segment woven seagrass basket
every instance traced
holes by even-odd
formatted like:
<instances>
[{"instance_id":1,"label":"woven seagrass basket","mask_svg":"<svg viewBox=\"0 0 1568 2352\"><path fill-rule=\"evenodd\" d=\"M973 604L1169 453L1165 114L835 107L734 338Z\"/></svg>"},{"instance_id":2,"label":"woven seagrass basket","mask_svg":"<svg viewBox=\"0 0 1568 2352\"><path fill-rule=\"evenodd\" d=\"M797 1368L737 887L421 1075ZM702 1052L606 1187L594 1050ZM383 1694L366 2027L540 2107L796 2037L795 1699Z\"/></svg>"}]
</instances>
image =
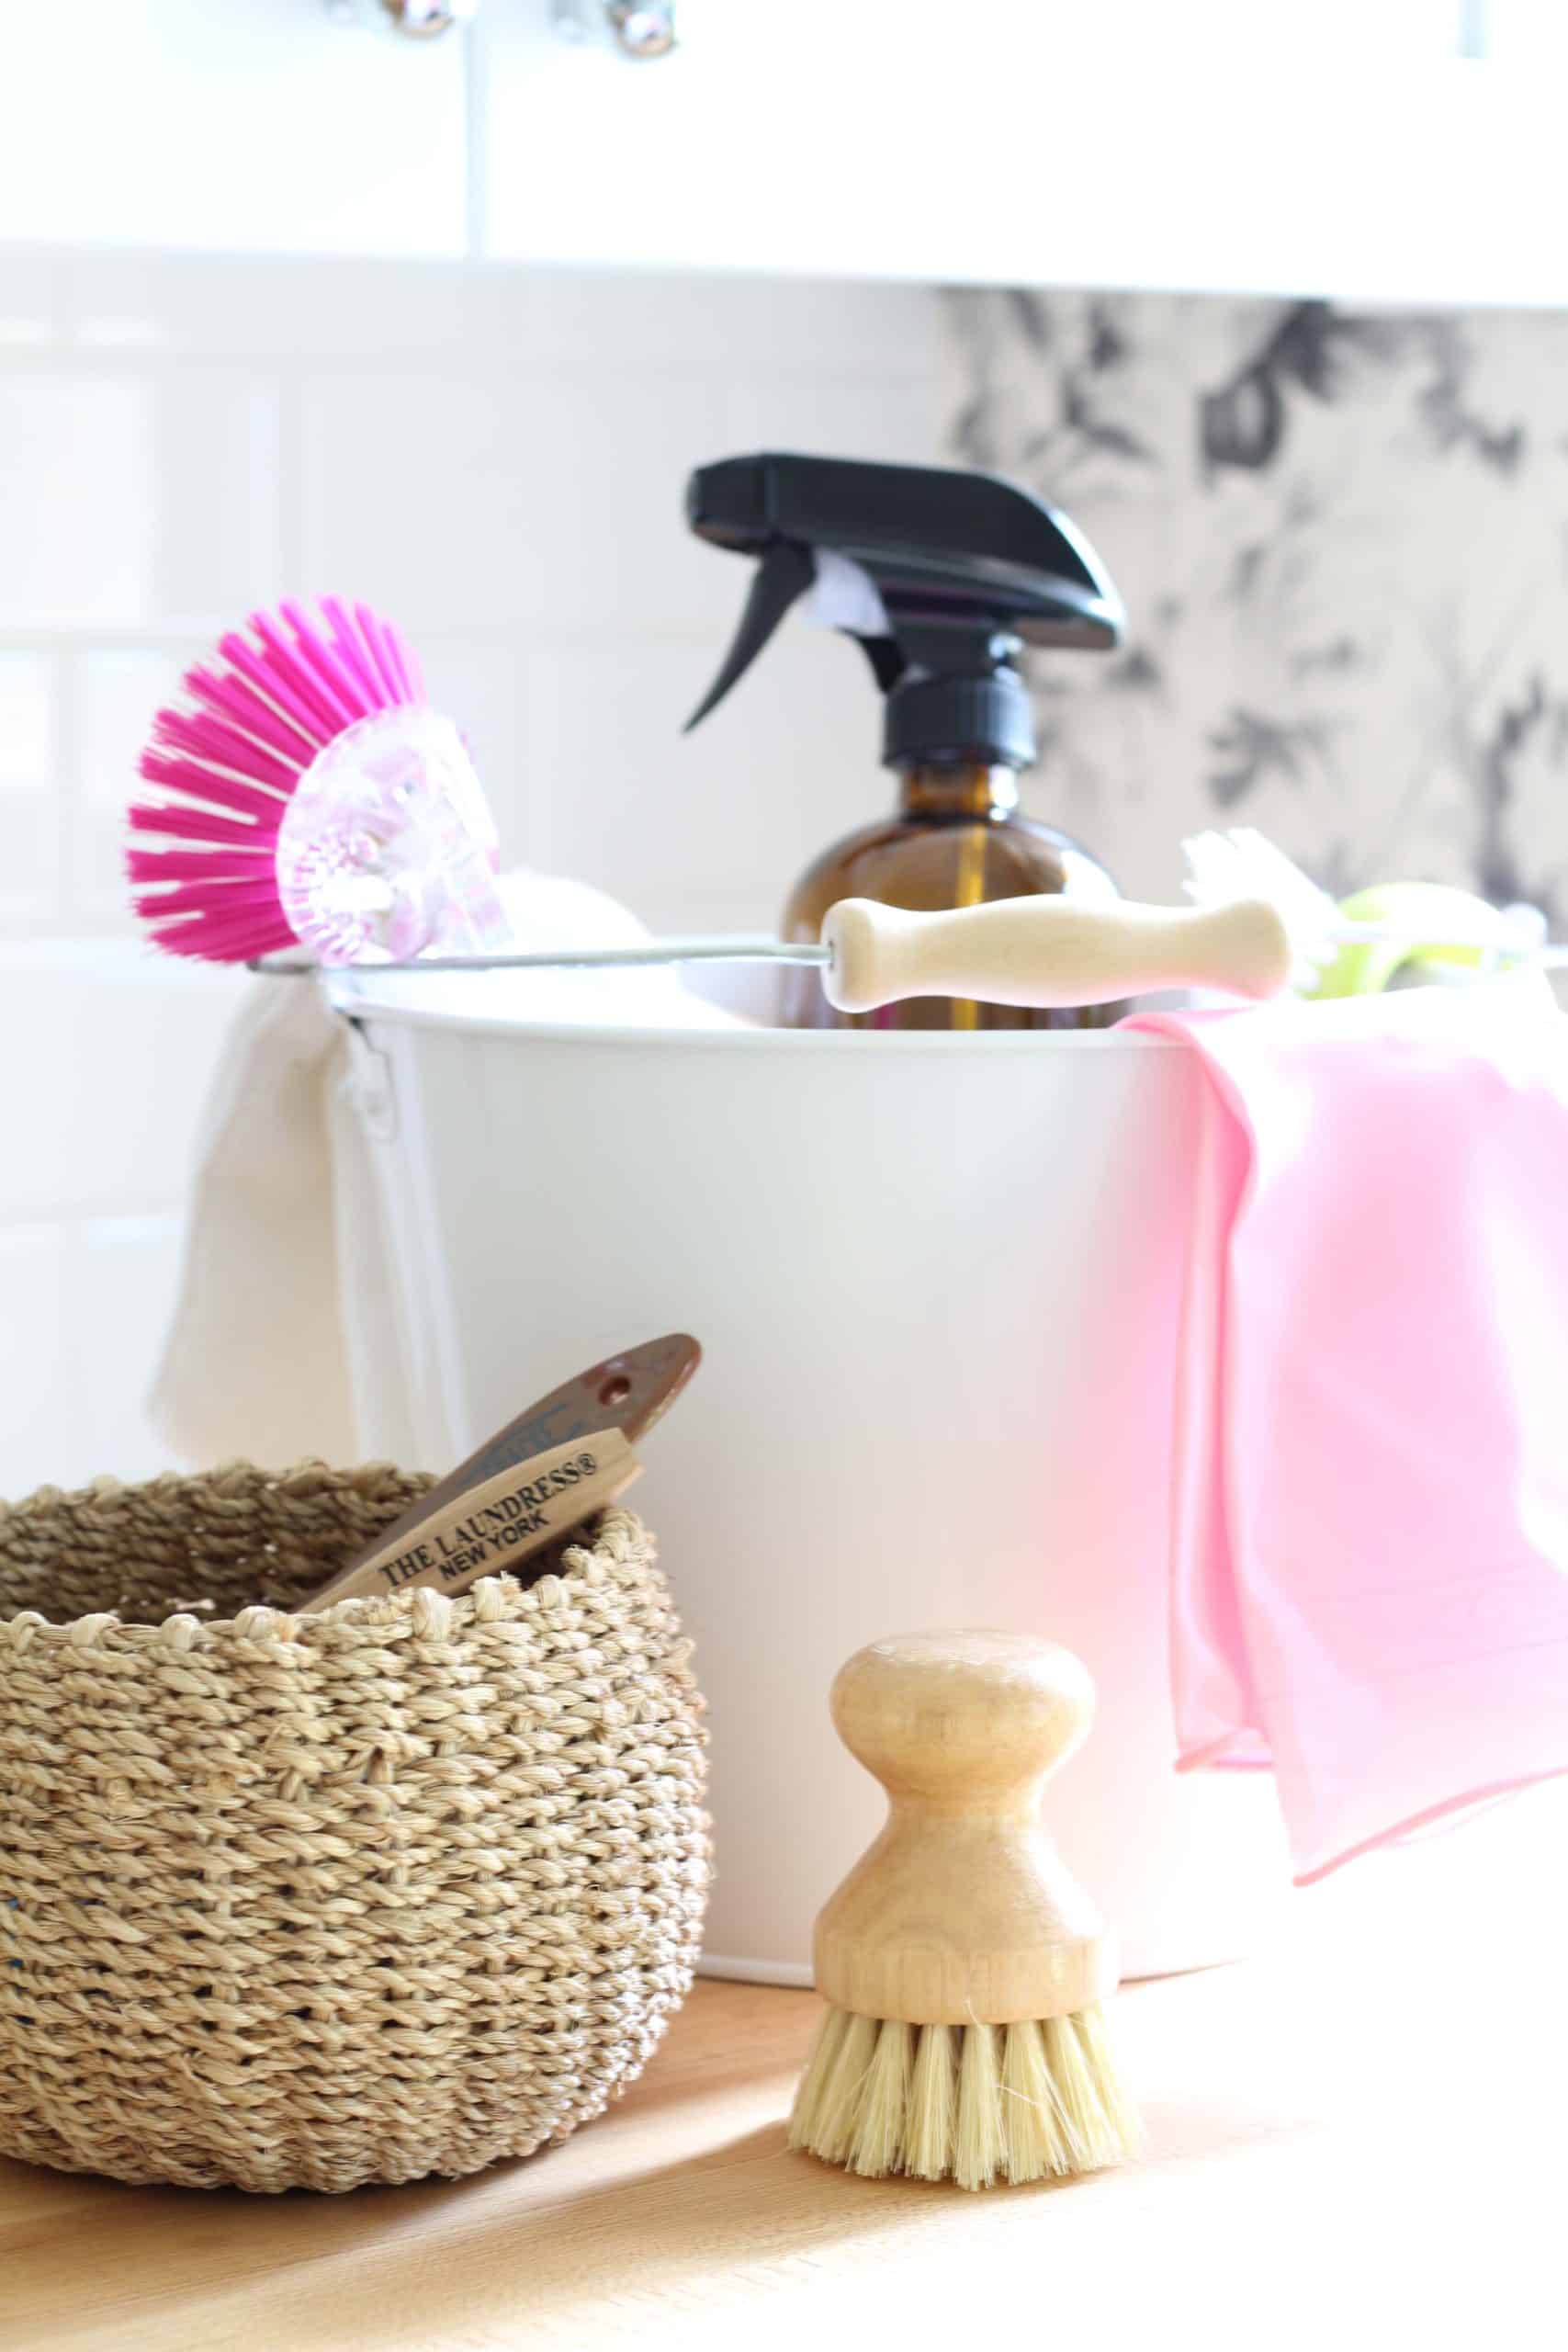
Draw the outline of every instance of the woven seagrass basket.
<instances>
[{"instance_id":1,"label":"woven seagrass basket","mask_svg":"<svg viewBox=\"0 0 1568 2352\"><path fill-rule=\"evenodd\" d=\"M637 2075L692 1981L708 1877L700 1702L651 1540L633 1514L608 1510L536 1586L490 1577L459 1598L423 1590L288 1613L431 1482L378 1465L344 1473L310 1463L279 1476L236 1464L202 1476L40 1493L0 1512L0 2153L137 2182L332 2189L468 2171L566 2136Z\"/></svg>"}]
</instances>

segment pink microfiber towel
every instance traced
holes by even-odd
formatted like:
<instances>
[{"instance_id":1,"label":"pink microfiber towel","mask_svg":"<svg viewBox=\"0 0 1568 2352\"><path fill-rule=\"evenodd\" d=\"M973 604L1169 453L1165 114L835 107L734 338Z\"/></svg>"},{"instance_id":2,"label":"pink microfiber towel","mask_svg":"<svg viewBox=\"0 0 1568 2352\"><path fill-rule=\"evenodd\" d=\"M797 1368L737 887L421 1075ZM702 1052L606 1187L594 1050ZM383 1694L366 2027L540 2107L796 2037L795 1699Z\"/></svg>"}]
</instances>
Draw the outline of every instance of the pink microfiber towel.
<instances>
[{"instance_id":1,"label":"pink microfiber towel","mask_svg":"<svg viewBox=\"0 0 1568 2352\"><path fill-rule=\"evenodd\" d=\"M1138 1017L1133 1025L1183 1040L1200 1056L1207 1084L1179 1385L1173 1601L1173 1679L1180 1767L1272 1767L1301 1883L1454 1807L1568 1770L1568 1027L1543 978L1533 975L1336 1001Z\"/></svg>"}]
</instances>

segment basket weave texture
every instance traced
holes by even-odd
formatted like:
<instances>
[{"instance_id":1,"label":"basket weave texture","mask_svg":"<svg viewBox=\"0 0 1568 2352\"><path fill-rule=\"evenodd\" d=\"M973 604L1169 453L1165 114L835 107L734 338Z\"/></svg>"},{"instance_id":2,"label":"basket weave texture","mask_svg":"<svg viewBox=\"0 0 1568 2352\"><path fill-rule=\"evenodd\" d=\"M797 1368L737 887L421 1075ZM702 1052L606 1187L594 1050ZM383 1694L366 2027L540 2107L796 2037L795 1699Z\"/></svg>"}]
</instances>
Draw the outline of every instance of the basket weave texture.
<instances>
[{"instance_id":1,"label":"basket weave texture","mask_svg":"<svg viewBox=\"0 0 1568 2352\"><path fill-rule=\"evenodd\" d=\"M423 1590L288 1613L431 1483L379 1464L344 1473L310 1463L281 1476L234 1464L203 1476L40 1493L0 1512L0 2153L135 2182L328 2189L469 2171L565 2136L635 2077L691 1984L709 1875L699 1701L652 1541L632 1513L613 1509L535 1586L490 1577L458 1598Z\"/></svg>"}]
</instances>

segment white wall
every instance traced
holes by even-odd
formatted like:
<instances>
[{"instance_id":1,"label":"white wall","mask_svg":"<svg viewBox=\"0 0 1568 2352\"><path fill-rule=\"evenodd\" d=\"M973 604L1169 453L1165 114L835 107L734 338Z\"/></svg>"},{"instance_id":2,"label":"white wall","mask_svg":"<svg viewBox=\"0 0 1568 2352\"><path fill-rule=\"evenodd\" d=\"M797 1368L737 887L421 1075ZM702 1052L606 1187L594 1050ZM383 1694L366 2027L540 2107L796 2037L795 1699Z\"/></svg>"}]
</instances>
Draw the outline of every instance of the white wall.
<instances>
[{"instance_id":1,"label":"white wall","mask_svg":"<svg viewBox=\"0 0 1568 2352\"><path fill-rule=\"evenodd\" d=\"M698 735L679 732L721 656L750 569L692 540L681 518L683 478L694 463L768 447L927 461L939 451L938 309L927 289L386 265L33 254L0 257L0 919L11 945L0 965L0 1070L9 1120L28 1128L25 1172L0 1183L0 1493L158 1462L138 1400L169 1296L187 1140L231 987L140 960L118 876L122 810L149 716L186 663L256 603L331 587L367 597L400 621L423 651L433 691L469 731L512 860L581 876L615 891L660 928L769 924L796 868L835 833L885 806L876 703L855 649L796 625ZM139 1067L137 1138L128 1149L125 1072Z\"/></svg>"}]
</instances>

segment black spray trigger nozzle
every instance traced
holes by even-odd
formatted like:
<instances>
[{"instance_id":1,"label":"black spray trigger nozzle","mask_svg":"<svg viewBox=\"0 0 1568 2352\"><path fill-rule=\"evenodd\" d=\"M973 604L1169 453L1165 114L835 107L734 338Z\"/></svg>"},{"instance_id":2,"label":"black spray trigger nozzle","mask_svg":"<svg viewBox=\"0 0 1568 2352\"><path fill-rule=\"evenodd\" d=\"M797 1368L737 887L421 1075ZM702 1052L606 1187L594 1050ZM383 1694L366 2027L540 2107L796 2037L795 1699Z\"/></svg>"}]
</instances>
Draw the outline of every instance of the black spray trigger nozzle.
<instances>
[{"instance_id":1,"label":"black spray trigger nozzle","mask_svg":"<svg viewBox=\"0 0 1568 2352\"><path fill-rule=\"evenodd\" d=\"M893 765L928 756L992 759L1022 768L1035 756L1028 693L1015 662L1022 644L1100 650L1119 643L1124 624L1120 599L1093 550L1065 517L1017 484L965 471L763 453L700 468L688 480L685 514L692 531L712 544L752 559L758 566L735 637L715 682L686 726L694 727L721 701L766 645L788 611L815 587L812 618L858 641L886 699L885 756Z\"/></svg>"},{"instance_id":2,"label":"black spray trigger nozzle","mask_svg":"<svg viewBox=\"0 0 1568 2352\"><path fill-rule=\"evenodd\" d=\"M779 539L768 549L754 572L739 626L716 679L682 729L688 733L716 707L760 654L788 611L813 585L817 570L811 550L794 542Z\"/></svg>"}]
</instances>

